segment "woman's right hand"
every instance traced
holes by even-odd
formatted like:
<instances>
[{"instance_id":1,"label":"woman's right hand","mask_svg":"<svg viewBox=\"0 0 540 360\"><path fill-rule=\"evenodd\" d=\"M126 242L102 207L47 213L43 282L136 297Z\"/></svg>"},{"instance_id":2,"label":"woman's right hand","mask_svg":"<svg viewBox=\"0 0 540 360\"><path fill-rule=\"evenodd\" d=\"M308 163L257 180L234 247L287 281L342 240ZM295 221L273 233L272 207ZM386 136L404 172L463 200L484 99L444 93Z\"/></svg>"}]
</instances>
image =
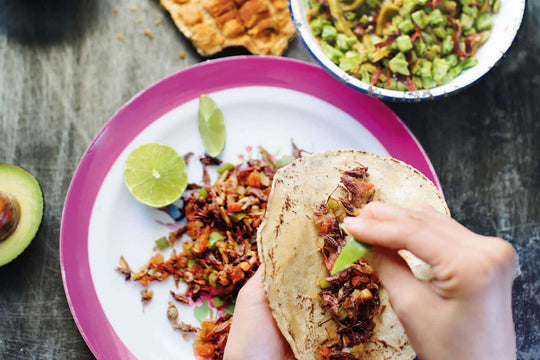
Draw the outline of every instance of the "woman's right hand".
<instances>
[{"instance_id":1,"label":"woman's right hand","mask_svg":"<svg viewBox=\"0 0 540 360\"><path fill-rule=\"evenodd\" d=\"M448 360L452 359L469 360L507 360L516 359L516 341L512 317L511 296L513 278L514 250L509 243L501 239L477 235L450 218L429 207L413 210L391 205L374 202L364 207L358 217L345 219L345 227L359 241L374 245L371 257L372 264L389 294L392 305L403 325L411 343L421 360ZM434 277L429 283L416 279L404 261L396 252L400 249L407 249L432 266Z\"/></svg>"}]
</instances>

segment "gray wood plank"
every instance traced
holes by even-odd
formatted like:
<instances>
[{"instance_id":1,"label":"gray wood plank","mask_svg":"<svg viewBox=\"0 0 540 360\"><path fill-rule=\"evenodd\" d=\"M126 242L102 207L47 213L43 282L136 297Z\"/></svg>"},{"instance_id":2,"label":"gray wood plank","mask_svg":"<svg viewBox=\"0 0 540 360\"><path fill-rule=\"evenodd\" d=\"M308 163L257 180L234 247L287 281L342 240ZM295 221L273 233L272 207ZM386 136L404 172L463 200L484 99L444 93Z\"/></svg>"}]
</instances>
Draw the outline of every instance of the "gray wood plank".
<instances>
[{"instance_id":1,"label":"gray wood plank","mask_svg":"<svg viewBox=\"0 0 540 360\"><path fill-rule=\"evenodd\" d=\"M62 208L71 177L83 153L97 132L122 104L149 85L167 75L203 60L184 37L177 32L172 22L156 1L22 0L0 0L0 163L16 163L33 172L41 182L46 200L45 216L40 232L29 248L15 261L0 269L0 359L92 359L91 354L75 326L64 295L59 265L58 242ZM511 241L519 254L521 274L514 284L514 314L518 339L519 359L540 359L540 209L540 121L540 90L540 3L529 0L524 25L511 51L501 65L469 89L446 99L424 104L388 104L411 128L425 148L439 174L449 205L456 219L475 231L505 238ZM313 62L299 39L295 39L284 55ZM246 52L234 48L219 56ZM152 32L153 39L144 35L145 28ZM187 54L183 60L178 55L179 51ZM117 39L118 34L122 34L124 41Z\"/></svg>"}]
</instances>

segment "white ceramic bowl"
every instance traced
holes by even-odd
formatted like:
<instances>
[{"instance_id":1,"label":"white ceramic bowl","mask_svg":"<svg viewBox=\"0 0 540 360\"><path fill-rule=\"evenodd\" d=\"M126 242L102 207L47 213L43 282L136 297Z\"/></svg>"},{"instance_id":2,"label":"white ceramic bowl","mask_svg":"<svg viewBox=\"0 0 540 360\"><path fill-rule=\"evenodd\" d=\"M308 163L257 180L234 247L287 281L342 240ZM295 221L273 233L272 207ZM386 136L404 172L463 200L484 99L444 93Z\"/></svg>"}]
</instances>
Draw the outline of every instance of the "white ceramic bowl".
<instances>
[{"instance_id":1,"label":"white ceramic bowl","mask_svg":"<svg viewBox=\"0 0 540 360\"><path fill-rule=\"evenodd\" d=\"M469 86L488 72L503 57L510 47L520 27L524 14L526 0L501 0L501 7L498 13L493 16L493 26L491 35L488 41L480 47L475 55L479 62L476 66L464 71L450 82L428 90L406 91L388 90L370 85L346 73L324 55L317 40L311 31L309 22L307 20L307 14L309 9L308 0L289 0L289 6L293 21L305 45L317 61L332 75L349 86L364 93L386 100L402 102L414 102L443 97Z\"/></svg>"}]
</instances>

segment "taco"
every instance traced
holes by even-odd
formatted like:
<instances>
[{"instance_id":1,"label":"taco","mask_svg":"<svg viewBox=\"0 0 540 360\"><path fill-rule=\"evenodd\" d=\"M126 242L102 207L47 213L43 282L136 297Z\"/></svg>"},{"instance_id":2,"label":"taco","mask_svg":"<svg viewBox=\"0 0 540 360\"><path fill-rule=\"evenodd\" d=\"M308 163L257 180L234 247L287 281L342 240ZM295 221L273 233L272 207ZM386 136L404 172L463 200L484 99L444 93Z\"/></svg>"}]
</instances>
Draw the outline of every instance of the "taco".
<instances>
[{"instance_id":1,"label":"taco","mask_svg":"<svg viewBox=\"0 0 540 360\"><path fill-rule=\"evenodd\" d=\"M364 205L374 200L409 207L427 204L449 216L449 210L442 196L431 181L414 168L400 161L356 150L333 150L310 155L296 160L276 173L264 220L258 231L258 249L263 269L263 281L270 308L278 326L298 360L385 359L412 359L415 355L402 326L390 304L388 295L368 263L363 258L334 276L330 276L329 270L344 245L345 237L338 224L342 218L361 210ZM401 249L400 254L408 263L415 276L426 281L432 276L429 266L409 252Z\"/></svg>"}]
</instances>

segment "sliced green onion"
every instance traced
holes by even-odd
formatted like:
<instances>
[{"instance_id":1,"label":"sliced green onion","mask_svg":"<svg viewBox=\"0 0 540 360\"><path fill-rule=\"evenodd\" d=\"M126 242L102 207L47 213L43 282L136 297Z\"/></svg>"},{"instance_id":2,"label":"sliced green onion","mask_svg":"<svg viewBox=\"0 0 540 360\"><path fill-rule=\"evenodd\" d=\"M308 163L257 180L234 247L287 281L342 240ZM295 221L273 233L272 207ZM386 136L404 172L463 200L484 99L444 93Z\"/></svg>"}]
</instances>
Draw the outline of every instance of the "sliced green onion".
<instances>
[{"instance_id":1,"label":"sliced green onion","mask_svg":"<svg viewBox=\"0 0 540 360\"><path fill-rule=\"evenodd\" d=\"M318 286L322 289L326 289L326 288L330 287L331 284L325 279L327 278L320 278L318 282Z\"/></svg>"},{"instance_id":2,"label":"sliced green onion","mask_svg":"<svg viewBox=\"0 0 540 360\"><path fill-rule=\"evenodd\" d=\"M210 273L208 277L209 284L213 287L216 287L217 283L216 285L217 275L214 273Z\"/></svg>"},{"instance_id":3,"label":"sliced green onion","mask_svg":"<svg viewBox=\"0 0 540 360\"><path fill-rule=\"evenodd\" d=\"M225 171L229 171L233 169L234 169L235 166L231 163L223 163L217 170L218 174L222 175Z\"/></svg>"},{"instance_id":4,"label":"sliced green onion","mask_svg":"<svg viewBox=\"0 0 540 360\"><path fill-rule=\"evenodd\" d=\"M277 167L281 167L285 165L286 165L294 160L294 158L293 157L289 155L285 155L276 161L276 165Z\"/></svg>"},{"instance_id":5,"label":"sliced green onion","mask_svg":"<svg viewBox=\"0 0 540 360\"><path fill-rule=\"evenodd\" d=\"M156 270L152 268L150 269L148 269L147 274L151 276L153 276L156 272Z\"/></svg>"},{"instance_id":6,"label":"sliced green onion","mask_svg":"<svg viewBox=\"0 0 540 360\"><path fill-rule=\"evenodd\" d=\"M235 309L235 304L233 304L231 305L224 310L224 314L233 314Z\"/></svg>"},{"instance_id":7,"label":"sliced green onion","mask_svg":"<svg viewBox=\"0 0 540 360\"><path fill-rule=\"evenodd\" d=\"M209 234L208 242L209 246L207 246L211 249L213 249L216 247L216 243L224 239L223 235L218 232L216 232L214 231Z\"/></svg>"},{"instance_id":8,"label":"sliced green onion","mask_svg":"<svg viewBox=\"0 0 540 360\"><path fill-rule=\"evenodd\" d=\"M168 239L164 236L155 241L157 247L161 250L163 250L167 248L171 245Z\"/></svg>"},{"instance_id":9,"label":"sliced green onion","mask_svg":"<svg viewBox=\"0 0 540 360\"><path fill-rule=\"evenodd\" d=\"M222 298L218 297L213 297L211 301L214 306L214 307L218 308L223 306L224 304L225 306L225 302Z\"/></svg>"},{"instance_id":10,"label":"sliced green onion","mask_svg":"<svg viewBox=\"0 0 540 360\"><path fill-rule=\"evenodd\" d=\"M241 219L244 219L246 215L242 212L229 212L228 214L232 221L235 222L239 222L243 220Z\"/></svg>"},{"instance_id":11,"label":"sliced green onion","mask_svg":"<svg viewBox=\"0 0 540 360\"><path fill-rule=\"evenodd\" d=\"M206 200L208 195L208 193L205 187L201 187L203 188L200 188L199 192L201 197Z\"/></svg>"}]
</instances>

